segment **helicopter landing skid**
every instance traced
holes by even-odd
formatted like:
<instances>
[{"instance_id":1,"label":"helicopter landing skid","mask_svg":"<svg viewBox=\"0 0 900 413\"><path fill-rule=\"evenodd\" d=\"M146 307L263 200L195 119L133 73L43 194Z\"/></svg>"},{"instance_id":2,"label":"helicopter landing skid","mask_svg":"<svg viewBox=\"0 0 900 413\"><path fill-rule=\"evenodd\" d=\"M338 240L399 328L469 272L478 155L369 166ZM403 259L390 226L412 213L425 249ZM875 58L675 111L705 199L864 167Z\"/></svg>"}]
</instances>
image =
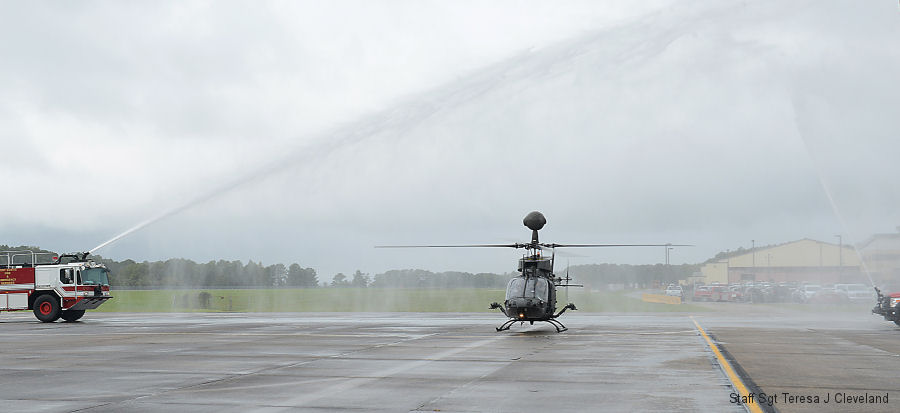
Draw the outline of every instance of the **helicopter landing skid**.
<instances>
[{"instance_id":1,"label":"helicopter landing skid","mask_svg":"<svg viewBox=\"0 0 900 413\"><path fill-rule=\"evenodd\" d=\"M513 319L509 319L511 320L508 320L499 327L496 328L497 333L498 332L506 330L509 330L512 324L519 320Z\"/></svg>"},{"instance_id":2,"label":"helicopter landing skid","mask_svg":"<svg viewBox=\"0 0 900 413\"><path fill-rule=\"evenodd\" d=\"M558 333L569 330L569 329L557 320L553 319L549 319L547 320L539 320L541 321L545 321L549 323L555 327ZM509 330L512 325L516 322L525 322L517 319L509 319L499 327L495 328L497 332Z\"/></svg>"},{"instance_id":3,"label":"helicopter landing skid","mask_svg":"<svg viewBox=\"0 0 900 413\"><path fill-rule=\"evenodd\" d=\"M569 329L557 320L553 319L549 319L551 320L547 320L547 322L553 325L556 329L558 333L561 332L566 331Z\"/></svg>"}]
</instances>

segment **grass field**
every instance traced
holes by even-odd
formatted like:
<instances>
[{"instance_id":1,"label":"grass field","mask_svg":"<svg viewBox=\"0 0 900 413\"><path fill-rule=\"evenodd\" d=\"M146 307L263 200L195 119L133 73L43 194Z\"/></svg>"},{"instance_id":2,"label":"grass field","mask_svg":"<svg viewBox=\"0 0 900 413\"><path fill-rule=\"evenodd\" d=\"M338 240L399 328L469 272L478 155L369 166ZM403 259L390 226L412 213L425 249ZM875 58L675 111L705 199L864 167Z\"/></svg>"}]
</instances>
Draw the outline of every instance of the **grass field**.
<instances>
[{"instance_id":1,"label":"grass field","mask_svg":"<svg viewBox=\"0 0 900 413\"><path fill-rule=\"evenodd\" d=\"M202 290L116 290L112 292L114 298L94 311L115 312L187 312L198 311L221 312L454 312L499 312L487 309L492 302L503 302L505 290L475 289L390 289L368 288L317 288L313 289ZM662 312L709 311L706 307L689 304L674 305L647 303L619 292L602 292L572 291L569 300L575 303L580 311L589 312ZM208 306L204 306L200 298L201 291L209 294ZM564 304L562 294L557 307L561 308Z\"/></svg>"}]
</instances>

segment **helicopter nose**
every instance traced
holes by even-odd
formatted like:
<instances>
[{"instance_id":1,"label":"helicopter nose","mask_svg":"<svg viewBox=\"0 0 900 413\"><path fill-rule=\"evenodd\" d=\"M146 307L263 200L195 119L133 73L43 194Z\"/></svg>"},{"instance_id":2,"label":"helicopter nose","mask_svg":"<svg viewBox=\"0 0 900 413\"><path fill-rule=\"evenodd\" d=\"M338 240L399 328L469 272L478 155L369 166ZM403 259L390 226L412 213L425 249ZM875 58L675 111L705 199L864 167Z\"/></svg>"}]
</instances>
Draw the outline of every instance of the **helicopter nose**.
<instances>
[{"instance_id":1,"label":"helicopter nose","mask_svg":"<svg viewBox=\"0 0 900 413\"><path fill-rule=\"evenodd\" d=\"M508 313L511 317L523 320L526 320L530 318L539 317L544 313L540 306L540 301L521 297L517 297L513 299L510 299L506 301Z\"/></svg>"}]
</instances>

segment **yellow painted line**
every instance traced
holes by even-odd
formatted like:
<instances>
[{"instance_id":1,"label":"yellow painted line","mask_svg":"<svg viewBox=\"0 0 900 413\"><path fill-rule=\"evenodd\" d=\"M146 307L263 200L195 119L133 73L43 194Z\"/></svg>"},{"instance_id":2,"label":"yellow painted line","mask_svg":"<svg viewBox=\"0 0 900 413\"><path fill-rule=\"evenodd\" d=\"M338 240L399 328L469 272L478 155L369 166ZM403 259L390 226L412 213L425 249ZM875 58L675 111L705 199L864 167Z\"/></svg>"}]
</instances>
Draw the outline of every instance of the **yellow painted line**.
<instances>
[{"instance_id":1,"label":"yellow painted line","mask_svg":"<svg viewBox=\"0 0 900 413\"><path fill-rule=\"evenodd\" d=\"M736 373L730 364L725 358L719 349L713 342L702 327L697 322L692 315L691 319L705 340L716 356L719 363L722 367L733 386L743 398L749 401L746 405L751 413L763 413L755 398L751 399L748 397L750 392Z\"/></svg>"}]
</instances>

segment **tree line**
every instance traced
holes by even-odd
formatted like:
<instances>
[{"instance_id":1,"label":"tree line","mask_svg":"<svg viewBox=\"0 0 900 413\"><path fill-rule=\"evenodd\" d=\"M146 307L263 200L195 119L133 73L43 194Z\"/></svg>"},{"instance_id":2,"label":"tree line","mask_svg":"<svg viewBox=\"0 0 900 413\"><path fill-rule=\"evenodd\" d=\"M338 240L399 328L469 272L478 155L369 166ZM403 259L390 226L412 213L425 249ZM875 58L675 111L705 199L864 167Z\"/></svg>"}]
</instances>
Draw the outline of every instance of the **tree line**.
<instances>
[{"instance_id":1,"label":"tree line","mask_svg":"<svg viewBox=\"0 0 900 413\"><path fill-rule=\"evenodd\" d=\"M118 261L95 255L91 255L94 261L104 264L110 271L109 277L111 285L115 287L280 287L291 287L310 288L319 286L316 269L303 267L296 263L286 266L282 264L264 265L251 260L245 264L240 261L230 261L222 260L199 263L192 260L180 258L151 262L147 261L139 262L129 259ZM12 247L0 244L0 251L31 251L42 254L35 261L47 263L51 260L51 252L35 246L24 246ZM20 256L16 257L13 263L30 263L30 257ZM0 264L5 264L5 254Z\"/></svg>"},{"instance_id":2,"label":"tree line","mask_svg":"<svg viewBox=\"0 0 900 413\"><path fill-rule=\"evenodd\" d=\"M498 288L502 289L506 287L507 281L519 273L498 274L492 273L479 273L475 274L464 272L449 271L437 273L420 269L405 269L403 270L392 270L376 275L371 283L371 287L400 288Z\"/></svg>"},{"instance_id":3,"label":"tree line","mask_svg":"<svg viewBox=\"0 0 900 413\"><path fill-rule=\"evenodd\" d=\"M305 268L296 263L286 266L280 263L267 265L250 260L245 264L240 261L231 261L221 260L204 263L197 263L191 260L179 258L153 262L138 262L128 259L121 262L94 256L95 261L105 264L110 271L110 284L116 287L284 287L312 288L320 286L316 271L312 268Z\"/></svg>"},{"instance_id":4,"label":"tree line","mask_svg":"<svg viewBox=\"0 0 900 413\"><path fill-rule=\"evenodd\" d=\"M508 281L519 273L472 273L452 271L436 272L419 269L391 270L371 276L358 270L353 275L337 274L330 280L321 284L315 269L303 267L299 263L266 265L251 260L247 262L219 260L200 263L181 258L150 262L139 262L129 259L118 261L95 255L93 259L106 265L110 272L110 283L115 287L125 288L184 287L280 287L302 288L329 287L422 288L505 288ZM666 265L590 264L571 266L568 270L574 282L593 288L603 289L611 285L620 285L627 288L644 288L683 280L699 271L700 264ZM38 252L49 252L40 248L27 246L15 247L0 245L0 251L32 250ZM565 269L558 269L557 276L565 276Z\"/></svg>"},{"instance_id":5,"label":"tree line","mask_svg":"<svg viewBox=\"0 0 900 413\"><path fill-rule=\"evenodd\" d=\"M610 285L620 285L626 288L647 288L659 284L665 285L671 283L676 283L680 280L684 280L698 272L700 268L699 264L666 265L662 264L644 265L615 264L590 264L586 265L574 265L569 268L569 275L574 278L574 282L580 283L593 288L605 288Z\"/></svg>"}]
</instances>

